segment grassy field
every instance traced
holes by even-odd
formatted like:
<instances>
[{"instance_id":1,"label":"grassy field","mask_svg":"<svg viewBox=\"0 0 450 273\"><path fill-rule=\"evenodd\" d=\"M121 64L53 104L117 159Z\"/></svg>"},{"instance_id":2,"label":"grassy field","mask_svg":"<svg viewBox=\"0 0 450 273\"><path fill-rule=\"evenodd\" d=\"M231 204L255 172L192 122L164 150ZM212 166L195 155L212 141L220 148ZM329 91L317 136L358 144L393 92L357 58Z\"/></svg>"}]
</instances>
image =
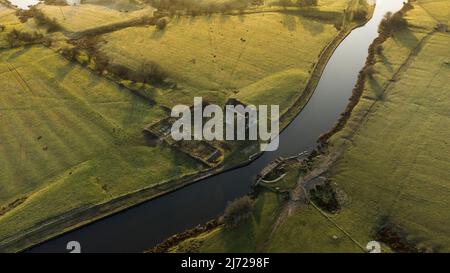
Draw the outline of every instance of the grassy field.
<instances>
[{"instance_id":1,"label":"grassy field","mask_svg":"<svg viewBox=\"0 0 450 273\"><path fill-rule=\"evenodd\" d=\"M150 7L148 7L128 12L122 12L118 10L101 5L83 4L84 5L72 6L63 6L43 5L39 5L38 8L40 10L48 17L52 20L55 19L58 24L65 30L71 32L80 32L113 25L126 22L131 21L147 16L152 17L154 9Z\"/></svg>"},{"instance_id":2,"label":"grassy field","mask_svg":"<svg viewBox=\"0 0 450 273\"><path fill-rule=\"evenodd\" d=\"M169 106L180 104L192 104L193 96L203 96L206 101L222 104L231 96L242 91L244 96L249 97L256 103L270 103L269 99L257 99L275 90L277 83L283 82L284 91L291 101L300 96L320 51L339 33L333 25L305 18L299 15L270 12L244 15L220 15L173 18L165 30L158 30L153 27L131 27L102 36L106 42L100 49L116 63L123 64L136 70L144 60L154 61L169 73L171 80L177 83L177 89L160 89L156 97L157 103ZM278 101L285 107L289 107L289 102ZM128 44L132 36L134 43Z\"/></svg>"},{"instance_id":3,"label":"grassy field","mask_svg":"<svg viewBox=\"0 0 450 273\"><path fill-rule=\"evenodd\" d=\"M374 77L366 81L364 93L346 126L330 140L329 154L341 154L329 170L328 175L331 180L343 193L347 199L337 214L327 214L328 218L311 205L304 205L286 216L280 215L254 213L263 224L278 217L282 219L276 227L268 230L263 225L257 226L245 224L234 232L221 228L184 243L197 246L196 251L215 252L232 251L305 252L361 252L368 242L376 239L383 242L382 249L387 252L396 251L389 242L384 242L377 233L381 227L388 227L395 231L402 241L412 245L418 251L450 252L450 216L447 212L450 205L450 181L448 175L450 156L450 114L449 110L450 96L449 33L434 32L434 28L438 22L448 23L450 7L446 1L414 1L414 9L407 13L409 28L397 32L384 43L382 54L377 54ZM271 206L272 202L264 194L256 199L258 206ZM261 241L244 241L244 238L265 238ZM261 199L268 204L261 205Z\"/></svg>"},{"instance_id":4,"label":"grassy field","mask_svg":"<svg viewBox=\"0 0 450 273\"><path fill-rule=\"evenodd\" d=\"M160 118L163 113L158 107L151 106L148 102L134 95L129 91L101 78L78 65L70 63L49 49L36 46L2 52L0 70L1 75L0 118L2 125L0 129L0 179L1 183L0 202L2 208L6 207L17 199L27 197L26 201L16 208L0 217L0 241L9 236L30 228L38 223L74 209L94 205L124 194L170 179L198 171L198 164L180 153L162 146L152 148L147 145L141 134L142 125Z\"/></svg>"}]
</instances>

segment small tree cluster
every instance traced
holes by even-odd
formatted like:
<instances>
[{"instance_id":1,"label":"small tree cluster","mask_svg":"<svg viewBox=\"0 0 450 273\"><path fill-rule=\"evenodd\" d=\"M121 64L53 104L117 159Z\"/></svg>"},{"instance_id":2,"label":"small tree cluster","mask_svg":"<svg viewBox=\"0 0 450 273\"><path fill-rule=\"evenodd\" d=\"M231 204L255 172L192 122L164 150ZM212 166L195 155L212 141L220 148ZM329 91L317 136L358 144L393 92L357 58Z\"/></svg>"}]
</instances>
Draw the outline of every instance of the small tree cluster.
<instances>
[{"instance_id":1,"label":"small tree cluster","mask_svg":"<svg viewBox=\"0 0 450 273\"><path fill-rule=\"evenodd\" d=\"M123 65L110 63L109 59L103 52L99 50L99 43L101 42L97 36L87 36L80 39L71 41L73 46L64 48L61 50L61 54L67 59L71 61L82 55L88 59L83 64L89 64L94 70L100 74L107 71L119 78L123 80L129 80L135 82L153 84L163 84L169 75L155 62L144 60L136 70L131 69Z\"/></svg>"},{"instance_id":2,"label":"small tree cluster","mask_svg":"<svg viewBox=\"0 0 450 273\"><path fill-rule=\"evenodd\" d=\"M379 31L380 33L391 34L394 32L399 31L405 29L408 25L407 21L404 17L404 11L400 11L394 14L390 12L386 14L381 22L379 27Z\"/></svg>"},{"instance_id":3,"label":"small tree cluster","mask_svg":"<svg viewBox=\"0 0 450 273\"><path fill-rule=\"evenodd\" d=\"M253 211L253 200L249 196L245 196L235 200L228 204L222 217L223 222L226 227L230 228L234 228L238 226L246 219L250 217Z\"/></svg>"},{"instance_id":4,"label":"small tree cluster","mask_svg":"<svg viewBox=\"0 0 450 273\"><path fill-rule=\"evenodd\" d=\"M159 18L156 22L155 24L157 29L162 30L166 28L167 24L168 23L166 18L162 17L164 18Z\"/></svg>"},{"instance_id":5,"label":"small tree cluster","mask_svg":"<svg viewBox=\"0 0 450 273\"><path fill-rule=\"evenodd\" d=\"M374 75L376 72L376 71L373 66L374 65L369 65L365 67L363 71L368 77L372 79Z\"/></svg>"},{"instance_id":6,"label":"small tree cluster","mask_svg":"<svg viewBox=\"0 0 450 273\"><path fill-rule=\"evenodd\" d=\"M6 26L2 24L0 24L0 32L3 32L6 28Z\"/></svg>"},{"instance_id":7,"label":"small tree cluster","mask_svg":"<svg viewBox=\"0 0 450 273\"><path fill-rule=\"evenodd\" d=\"M383 52L384 48L382 44L377 44L375 47L375 52L379 55L383 54Z\"/></svg>"},{"instance_id":8,"label":"small tree cluster","mask_svg":"<svg viewBox=\"0 0 450 273\"><path fill-rule=\"evenodd\" d=\"M123 65L117 64L109 64L106 69L113 74L122 79L129 80L135 82L145 83L152 84L163 84L168 76L166 72L156 63L152 61L143 61L138 70L132 70L127 67Z\"/></svg>"},{"instance_id":9,"label":"small tree cluster","mask_svg":"<svg viewBox=\"0 0 450 273\"><path fill-rule=\"evenodd\" d=\"M12 48L24 45L38 43L43 39L43 35L39 33L35 32L37 31L31 33L27 32L20 31L14 28L13 30L6 35L6 40L10 47Z\"/></svg>"},{"instance_id":10,"label":"small tree cluster","mask_svg":"<svg viewBox=\"0 0 450 273\"><path fill-rule=\"evenodd\" d=\"M327 181L325 184L316 186L316 188L310 191L310 195L312 200L316 205L329 212L334 213L339 210L340 206L340 205L337 199L337 195L335 190L329 182Z\"/></svg>"},{"instance_id":11,"label":"small tree cluster","mask_svg":"<svg viewBox=\"0 0 450 273\"><path fill-rule=\"evenodd\" d=\"M353 20L356 21L363 21L367 19L368 13L367 9L362 7L361 7L354 11L353 14Z\"/></svg>"},{"instance_id":12,"label":"small tree cluster","mask_svg":"<svg viewBox=\"0 0 450 273\"><path fill-rule=\"evenodd\" d=\"M168 75L167 74L161 67L161 66L156 63L152 61L144 61L141 65L139 71L140 76L141 80L140 82L146 83L157 84L163 84L166 79Z\"/></svg>"}]
</instances>

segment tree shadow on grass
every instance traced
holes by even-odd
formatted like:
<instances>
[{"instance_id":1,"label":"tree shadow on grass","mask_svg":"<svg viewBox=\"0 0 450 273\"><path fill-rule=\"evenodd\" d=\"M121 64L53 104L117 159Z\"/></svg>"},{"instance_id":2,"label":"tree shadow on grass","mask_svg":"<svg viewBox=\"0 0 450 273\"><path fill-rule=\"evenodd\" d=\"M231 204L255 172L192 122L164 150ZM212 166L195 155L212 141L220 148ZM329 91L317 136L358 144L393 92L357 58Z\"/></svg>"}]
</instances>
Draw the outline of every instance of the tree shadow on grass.
<instances>
[{"instance_id":1,"label":"tree shadow on grass","mask_svg":"<svg viewBox=\"0 0 450 273\"><path fill-rule=\"evenodd\" d=\"M324 25L323 23L312 20L307 19L303 17L298 17L298 23L302 25L304 29L314 36L319 35L324 32Z\"/></svg>"},{"instance_id":2,"label":"tree shadow on grass","mask_svg":"<svg viewBox=\"0 0 450 273\"><path fill-rule=\"evenodd\" d=\"M385 98L384 90L383 87L376 79L368 77L367 81L377 100L383 101Z\"/></svg>"},{"instance_id":3,"label":"tree shadow on grass","mask_svg":"<svg viewBox=\"0 0 450 273\"><path fill-rule=\"evenodd\" d=\"M380 54L378 54L378 56L383 64L390 73L393 73L394 71L392 65L385 55L382 53Z\"/></svg>"},{"instance_id":4,"label":"tree shadow on grass","mask_svg":"<svg viewBox=\"0 0 450 273\"><path fill-rule=\"evenodd\" d=\"M243 23L245 21L246 15L242 13L238 14L240 15L237 15L240 22Z\"/></svg>"},{"instance_id":5,"label":"tree shadow on grass","mask_svg":"<svg viewBox=\"0 0 450 273\"><path fill-rule=\"evenodd\" d=\"M8 57L8 60L12 60L17 58L28 52L30 50L31 46L24 46L24 47L14 53Z\"/></svg>"},{"instance_id":6,"label":"tree shadow on grass","mask_svg":"<svg viewBox=\"0 0 450 273\"><path fill-rule=\"evenodd\" d=\"M226 252L254 252L256 249L255 225L251 218L249 218L237 228L224 228L220 234L218 239L223 242L224 250Z\"/></svg>"},{"instance_id":7,"label":"tree shadow on grass","mask_svg":"<svg viewBox=\"0 0 450 273\"><path fill-rule=\"evenodd\" d=\"M77 64L73 63L74 62L69 62L64 67L57 69L59 70L55 73L56 75L56 79L61 80L63 80L70 72L74 70Z\"/></svg>"},{"instance_id":8,"label":"tree shadow on grass","mask_svg":"<svg viewBox=\"0 0 450 273\"><path fill-rule=\"evenodd\" d=\"M283 16L283 26L288 30L292 32L296 30L297 29L297 25L296 16L295 16L288 14L284 13Z\"/></svg>"},{"instance_id":9,"label":"tree shadow on grass","mask_svg":"<svg viewBox=\"0 0 450 273\"><path fill-rule=\"evenodd\" d=\"M409 49L412 50L416 47L419 42L419 41L416 36L415 37L411 30L407 29L406 30L400 31L395 33L394 37L393 37L396 43L400 44L400 45Z\"/></svg>"},{"instance_id":10,"label":"tree shadow on grass","mask_svg":"<svg viewBox=\"0 0 450 273\"><path fill-rule=\"evenodd\" d=\"M151 35L151 39L156 40L158 40L162 38L166 32L166 29L155 29Z\"/></svg>"}]
</instances>

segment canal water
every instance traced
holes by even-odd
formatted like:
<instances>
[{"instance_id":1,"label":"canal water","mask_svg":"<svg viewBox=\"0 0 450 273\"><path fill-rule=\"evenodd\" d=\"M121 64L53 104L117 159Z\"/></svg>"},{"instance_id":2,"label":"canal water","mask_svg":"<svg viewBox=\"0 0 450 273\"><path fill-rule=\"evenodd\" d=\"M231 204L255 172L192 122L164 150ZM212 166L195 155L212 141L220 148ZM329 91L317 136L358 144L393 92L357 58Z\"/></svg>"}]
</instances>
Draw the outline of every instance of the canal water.
<instances>
[{"instance_id":1,"label":"canal water","mask_svg":"<svg viewBox=\"0 0 450 273\"><path fill-rule=\"evenodd\" d=\"M387 12L395 12L401 9L404 0L376 0L377 4L372 18L367 24L352 31L337 48L328 62L316 89L309 102L297 117L280 135L280 146L278 150L273 152L267 152L247 166L220 174L203 180L174 192L150 201L88 225L36 246L28 251L35 252L67 252L66 247L67 242L74 240L80 242L83 252L139 252L152 247L171 235L205 222L219 215L224 209L228 202L249 192L255 177L265 166L279 156L285 157L295 155L306 150L310 151L316 147L316 141L321 134L330 130L346 107L357 79L357 75L364 65L368 52L368 47L378 35L377 31L379 23Z\"/></svg>"}]
</instances>

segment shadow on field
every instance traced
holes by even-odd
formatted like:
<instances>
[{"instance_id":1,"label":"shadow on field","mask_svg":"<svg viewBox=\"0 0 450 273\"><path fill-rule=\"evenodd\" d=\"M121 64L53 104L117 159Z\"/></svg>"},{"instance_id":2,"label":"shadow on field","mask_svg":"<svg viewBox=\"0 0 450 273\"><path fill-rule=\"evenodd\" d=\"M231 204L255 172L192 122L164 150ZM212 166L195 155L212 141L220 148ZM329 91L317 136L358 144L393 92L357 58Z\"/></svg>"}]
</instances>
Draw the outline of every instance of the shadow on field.
<instances>
[{"instance_id":1,"label":"shadow on field","mask_svg":"<svg viewBox=\"0 0 450 273\"><path fill-rule=\"evenodd\" d=\"M291 15L289 14L285 14L284 12L283 17L283 25L287 30L291 31L291 32L296 30L297 28L297 23L296 16Z\"/></svg>"},{"instance_id":2,"label":"shadow on field","mask_svg":"<svg viewBox=\"0 0 450 273\"><path fill-rule=\"evenodd\" d=\"M321 34L323 31L324 33L324 24L313 20L309 20L303 17L298 17L299 24L301 24L304 29L314 36Z\"/></svg>"},{"instance_id":3,"label":"shadow on field","mask_svg":"<svg viewBox=\"0 0 450 273\"><path fill-rule=\"evenodd\" d=\"M57 73L55 73L58 80L63 80L70 72L74 70L77 64L73 63L74 62L69 62L62 68L58 69Z\"/></svg>"},{"instance_id":4,"label":"shadow on field","mask_svg":"<svg viewBox=\"0 0 450 273\"><path fill-rule=\"evenodd\" d=\"M405 29L407 30L404 30L395 34L394 38L396 42L397 42L404 47L408 48L408 49L412 50L416 47L419 42L418 38L415 36L414 35L410 29Z\"/></svg>"},{"instance_id":5,"label":"shadow on field","mask_svg":"<svg viewBox=\"0 0 450 273\"><path fill-rule=\"evenodd\" d=\"M373 90L374 94L378 100L384 100L385 96L384 95L383 85L382 87L376 79L372 79L368 78L368 81L367 81L371 89Z\"/></svg>"},{"instance_id":6,"label":"shadow on field","mask_svg":"<svg viewBox=\"0 0 450 273\"><path fill-rule=\"evenodd\" d=\"M166 32L166 29L162 29L162 30L155 29L151 35L151 39L156 40L158 40L162 38Z\"/></svg>"},{"instance_id":7,"label":"shadow on field","mask_svg":"<svg viewBox=\"0 0 450 273\"><path fill-rule=\"evenodd\" d=\"M23 48L17 51L8 57L8 60L11 60L17 58L26 53L30 50L31 46L24 46Z\"/></svg>"},{"instance_id":8,"label":"shadow on field","mask_svg":"<svg viewBox=\"0 0 450 273\"><path fill-rule=\"evenodd\" d=\"M219 19L220 21L220 23L224 23L229 20L230 20L230 16L229 15L221 14Z\"/></svg>"}]
</instances>

